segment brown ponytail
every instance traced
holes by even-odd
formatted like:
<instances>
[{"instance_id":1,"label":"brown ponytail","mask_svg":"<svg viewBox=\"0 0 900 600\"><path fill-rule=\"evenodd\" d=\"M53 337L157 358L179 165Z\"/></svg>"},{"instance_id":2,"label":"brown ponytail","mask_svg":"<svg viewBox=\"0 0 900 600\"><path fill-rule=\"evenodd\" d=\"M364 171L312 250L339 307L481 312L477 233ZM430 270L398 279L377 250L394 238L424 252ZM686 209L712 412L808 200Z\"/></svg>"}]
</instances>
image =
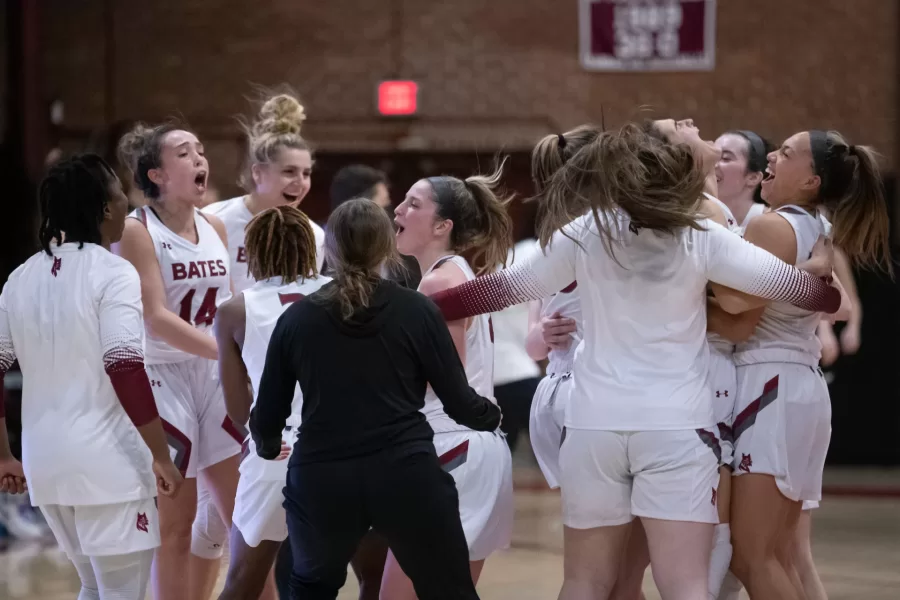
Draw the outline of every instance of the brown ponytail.
<instances>
[{"instance_id":1,"label":"brown ponytail","mask_svg":"<svg viewBox=\"0 0 900 600\"><path fill-rule=\"evenodd\" d=\"M871 147L850 145L837 131L829 131L824 137L824 143L813 148L814 170L820 178L819 199L829 214L833 227L832 236L835 244L842 249L856 267L882 270L894 277L889 242L889 218L883 182L880 174L877 155Z\"/></svg>"},{"instance_id":2,"label":"brown ponytail","mask_svg":"<svg viewBox=\"0 0 900 600\"><path fill-rule=\"evenodd\" d=\"M118 141L117 154L120 163L126 165L133 176L133 180L138 189L148 198L152 200L159 199L161 192L160 187L149 178L149 170L160 168L163 140L168 133L182 129L176 122L169 122L156 126L148 126L139 122Z\"/></svg>"},{"instance_id":3,"label":"brown ponytail","mask_svg":"<svg viewBox=\"0 0 900 600\"><path fill-rule=\"evenodd\" d=\"M591 142L575 153L553 177L541 198L542 214L538 227L538 234L542 247L546 247L555 232L590 209L601 237L611 253L611 240L619 236L611 233L610 225L615 221L607 218L619 208L627 213L635 227L672 233L683 227L702 229L699 212L706 175L701 166L695 163L691 150L687 145L674 145L658 138L635 124L627 124L617 131L601 133Z\"/></svg>"},{"instance_id":4,"label":"brown ponytail","mask_svg":"<svg viewBox=\"0 0 900 600\"><path fill-rule=\"evenodd\" d=\"M537 194L541 194L549 183L552 177L565 163L571 157L586 145L596 140L602 132L601 128L590 124L586 124L577 127L563 134L553 134L545 136L536 145L531 154L531 175Z\"/></svg>"},{"instance_id":5,"label":"brown ponytail","mask_svg":"<svg viewBox=\"0 0 900 600\"><path fill-rule=\"evenodd\" d=\"M434 200L437 206L436 214L439 218L452 221L453 225L450 236L451 249L457 253L470 252L473 269L479 274L490 273L500 265L506 265L512 245L512 221L507 211L507 207L513 196L501 196L499 192L500 182L506 160L505 158L490 176L479 175L471 176L462 181L456 178L446 176L429 179L434 189Z\"/></svg>"},{"instance_id":6,"label":"brown ponytail","mask_svg":"<svg viewBox=\"0 0 900 600\"><path fill-rule=\"evenodd\" d=\"M400 261L394 242L394 230L390 219L385 211L368 199L354 199L343 203L333 211L328 219L325 244L326 260L333 271L334 285L323 288L321 299L326 302L337 302L340 306L342 316L345 320L350 318L357 309L368 307L373 293L380 280L380 269L386 262L399 265Z\"/></svg>"}]
</instances>

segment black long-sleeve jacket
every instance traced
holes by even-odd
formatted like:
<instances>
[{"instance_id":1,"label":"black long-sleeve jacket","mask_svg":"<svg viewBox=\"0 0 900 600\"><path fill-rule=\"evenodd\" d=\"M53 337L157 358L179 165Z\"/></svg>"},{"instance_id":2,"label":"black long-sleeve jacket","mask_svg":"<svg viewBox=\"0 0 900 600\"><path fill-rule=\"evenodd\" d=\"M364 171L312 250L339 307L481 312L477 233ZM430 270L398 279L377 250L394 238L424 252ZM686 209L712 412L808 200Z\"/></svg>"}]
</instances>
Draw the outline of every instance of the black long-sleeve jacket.
<instances>
[{"instance_id":1,"label":"black long-sleeve jacket","mask_svg":"<svg viewBox=\"0 0 900 600\"><path fill-rule=\"evenodd\" d=\"M302 423L290 464L348 458L371 454L392 445L418 441L430 443L434 434L421 412L428 383L444 404L447 415L473 430L491 431L499 427L500 408L471 389L449 331L437 307L427 297L384 280L378 284L368 307L359 310L348 320L342 319L338 303L322 300L331 283L294 305L280 317L270 340L257 401L250 418L250 428L259 456L270 459L278 456L283 428L290 413L295 386L298 381L303 394Z\"/></svg>"}]
</instances>

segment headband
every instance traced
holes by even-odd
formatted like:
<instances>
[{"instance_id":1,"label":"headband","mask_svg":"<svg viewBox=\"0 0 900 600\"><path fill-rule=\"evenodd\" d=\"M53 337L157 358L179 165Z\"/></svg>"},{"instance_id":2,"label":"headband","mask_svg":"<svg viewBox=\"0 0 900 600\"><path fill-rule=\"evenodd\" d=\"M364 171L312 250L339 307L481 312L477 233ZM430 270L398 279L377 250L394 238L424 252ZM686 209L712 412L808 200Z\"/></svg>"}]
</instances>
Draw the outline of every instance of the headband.
<instances>
[{"instance_id":1,"label":"headband","mask_svg":"<svg viewBox=\"0 0 900 600\"><path fill-rule=\"evenodd\" d=\"M827 132L820 130L810 130L809 133L811 151L815 172L820 178L824 178L825 170L825 164L828 157L828 137Z\"/></svg>"},{"instance_id":2,"label":"headband","mask_svg":"<svg viewBox=\"0 0 900 600\"><path fill-rule=\"evenodd\" d=\"M750 159L754 156L762 158L757 159L763 161L763 165L754 165L754 168L758 166L762 166L764 170L767 155L765 142L763 140L759 135L752 131L748 130L738 130L739 134L747 139L750 145L751 152Z\"/></svg>"},{"instance_id":3,"label":"headband","mask_svg":"<svg viewBox=\"0 0 900 600\"><path fill-rule=\"evenodd\" d=\"M428 177L427 180L432 187L439 204L444 205L448 205L452 204L453 198L453 193L449 182L449 178L445 176L437 176L435 177Z\"/></svg>"}]
</instances>

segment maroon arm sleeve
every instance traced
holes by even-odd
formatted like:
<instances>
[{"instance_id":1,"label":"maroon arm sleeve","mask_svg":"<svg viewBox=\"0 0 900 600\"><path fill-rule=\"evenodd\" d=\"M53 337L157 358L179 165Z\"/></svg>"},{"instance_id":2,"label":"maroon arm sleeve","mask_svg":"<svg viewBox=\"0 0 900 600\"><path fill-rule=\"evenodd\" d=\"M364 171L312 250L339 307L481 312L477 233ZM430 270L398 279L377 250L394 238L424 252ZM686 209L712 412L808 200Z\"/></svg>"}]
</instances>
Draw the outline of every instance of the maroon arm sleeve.
<instances>
[{"instance_id":1,"label":"maroon arm sleeve","mask_svg":"<svg viewBox=\"0 0 900 600\"><path fill-rule=\"evenodd\" d=\"M118 398L126 413L136 427L141 427L159 416L145 367L143 350L145 338L139 277L132 266L124 261L111 266L103 281L99 306L99 324L104 366Z\"/></svg>"},{"instance_id":2,"label":"maroon arm sleeve","mask_svg":"<svg viewBox=\"0 0 900 600\"><path fill-rule=\"evenodd\" d=\"M107 352L104 357L105 370L109 377L117 396L127 415L136 427L140 427L152 421L159 416L143 361L143 357L138 353L128 348L117 348Z\"/></svg>"}]
</instances>

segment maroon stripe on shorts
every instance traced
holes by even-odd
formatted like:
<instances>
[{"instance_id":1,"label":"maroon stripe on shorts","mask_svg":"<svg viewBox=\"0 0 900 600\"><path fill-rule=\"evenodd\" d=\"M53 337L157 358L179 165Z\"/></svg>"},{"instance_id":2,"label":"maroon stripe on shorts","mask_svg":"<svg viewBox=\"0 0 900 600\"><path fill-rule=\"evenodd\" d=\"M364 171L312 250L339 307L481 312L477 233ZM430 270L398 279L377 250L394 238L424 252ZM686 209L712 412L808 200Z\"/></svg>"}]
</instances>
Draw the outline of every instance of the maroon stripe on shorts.
<instances>
[{"instance_id":1,"label":"maroon stripe on shorts","mask_svg":"<svg viewBox=\"0 0 900 600\"><path fill-rule=\"evenodd\" d=\"M743 432L755 423L758 413L776 399L778 395L779 376L777 375L765 383L761 396L756 399L735 417L732 429L733 433L733 439L737 440Z\"/></svg>"},{"instance_id":2,"label":"maroon stripe on shorts","mask_svg":"<svg viewBox=\"0 0 900 600\"><path fill-rule=\"evenodd\" d=\"M160 419L167 439L167 443L175 452L175 456L173 462L183 476L186 474L190 461L192 444L188 437L175 427L164 419Z\"/></svg>"},{"instance_id":3,"label":"maroon stripe on shorts","mask_svg":"<svg viewBox=\"0 0 900 600\"><path fill-rule=\"evenodd\" d=\"M701 440L710 448L716 457L717 463L721 464L722 453L720 444L714 433L704 429L697 429L696 431Z\"/></svg>"},{"instance_id":4,"label":"maroon stripe on shorts","mask_svg":"<svg viewBox=\"0 0 900 600\"><path fill-rule=\"evenodd\" d=\"M236 424L227 416L226 416L221 426L238 444L243 444L249 432L242 426Z\"/></svg>"},{"instance_id":5,"label":"maroon stripe on shorts","mask_svg":"<svg viewBox=\"0 0 900 600\"><path fill-rule=\"evenodd\" d=\"M467 460L469 445L469 441L468 439L440 456L439 460L442 467L445 471L450 472L464 464Z\"/></svg>"}]
</instances>

